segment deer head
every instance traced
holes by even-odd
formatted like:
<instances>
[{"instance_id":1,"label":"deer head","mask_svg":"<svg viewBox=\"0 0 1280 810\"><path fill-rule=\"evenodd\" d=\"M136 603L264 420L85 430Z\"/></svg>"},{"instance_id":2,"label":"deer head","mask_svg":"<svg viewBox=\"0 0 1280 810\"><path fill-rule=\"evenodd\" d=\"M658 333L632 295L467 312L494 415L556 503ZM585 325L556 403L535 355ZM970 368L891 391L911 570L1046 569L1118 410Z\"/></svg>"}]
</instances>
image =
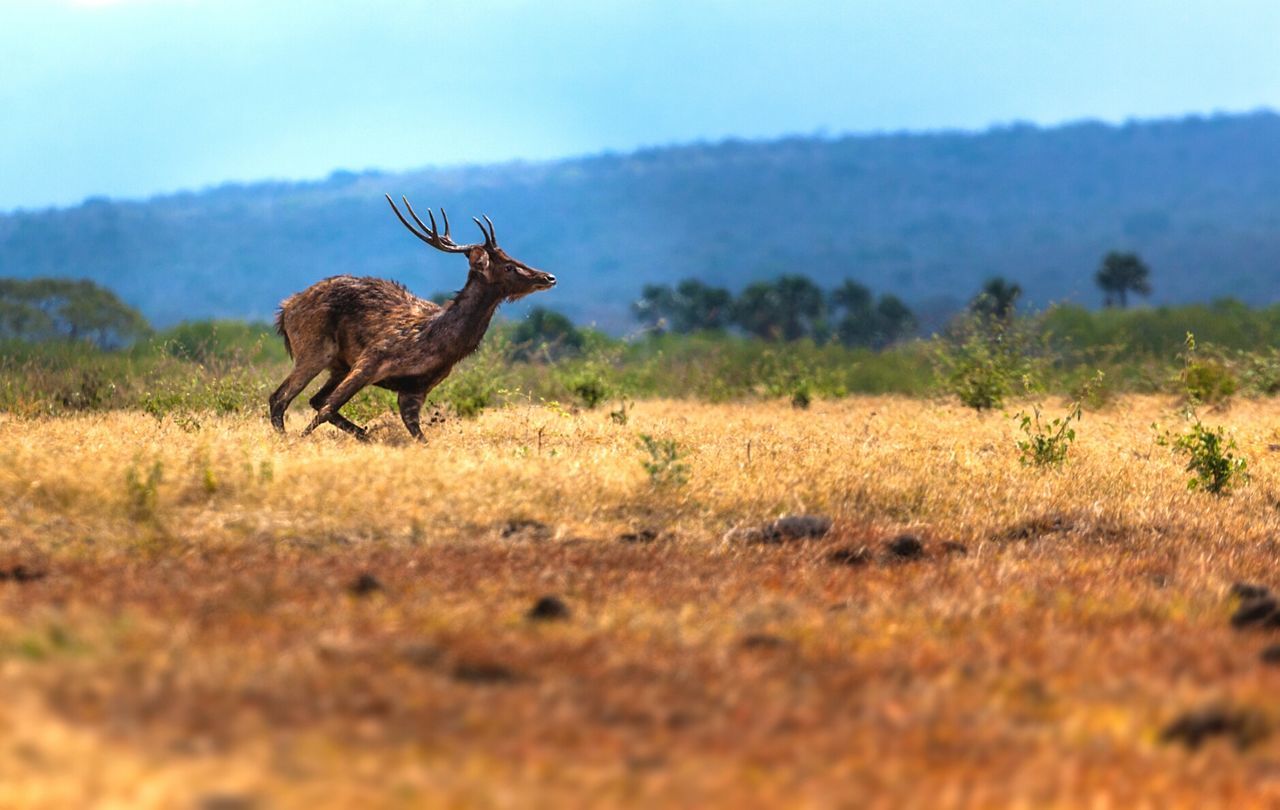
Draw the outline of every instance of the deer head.
<instances>
[{"instance_id":1,"label":"deer head","mask_svg":"<svg viewBox=\"0 0 1280 810\"><path fill-rule=\"evenodd\" d=\"M416 227L405 219L390 196L385 195L400 222L420 240L443 252L467 254L470 265L469 283L477 282L499 294L503 300L514 301L534 292L554 287L557 281L553 275L536 269L508 255L497 243L492 221L485 214L484 223L473 216L485 239L482 243L460 245L451 240L449 220L443 208L441 209L444 231L440 234L432 211L428 209L429 226L423 223L406 198L401 197Z\"/></svg>"}]
</instances>

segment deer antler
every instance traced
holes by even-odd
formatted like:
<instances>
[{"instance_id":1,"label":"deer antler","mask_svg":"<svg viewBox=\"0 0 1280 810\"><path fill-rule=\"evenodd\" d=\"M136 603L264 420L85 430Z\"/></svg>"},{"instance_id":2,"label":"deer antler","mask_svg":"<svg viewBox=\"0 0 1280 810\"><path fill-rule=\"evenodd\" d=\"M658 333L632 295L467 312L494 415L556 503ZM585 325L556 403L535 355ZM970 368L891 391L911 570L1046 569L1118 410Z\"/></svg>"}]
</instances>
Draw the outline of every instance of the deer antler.
<instances>
[{"instance_id":1,"label":"deer antler","mask_svg":"<svg viewBox=\"0 0 1280 810\"><path fill-rule=\"evenodd\" d=\"M402 195L402 199L417 228L410 224L401 213L389 195L384 195L398 218L405 227L419 239L441 251L452 253L465 253L481 245L475 244L458 245L451 239L449 221L443 207L441 211L444 224L443 235L439 232L433 212L428 208L429 227L422 222L406 198ZM485 247L493 247L490 233L485 233Z\"/></svg>"},{"instance_id":2,"label":"deer antler","mask_svg":"<svg viewBox=\"0 0 1280 810\"><path fill-rule=\"evenodd\" d=\"M482 215L484 219L488 224L488 230L486 231L485 226L475 217L472 218L484 235L485 239L485 247L496 247L496 235L494 231L493 223L487 215Z\"/></svg>"}]
</instances>

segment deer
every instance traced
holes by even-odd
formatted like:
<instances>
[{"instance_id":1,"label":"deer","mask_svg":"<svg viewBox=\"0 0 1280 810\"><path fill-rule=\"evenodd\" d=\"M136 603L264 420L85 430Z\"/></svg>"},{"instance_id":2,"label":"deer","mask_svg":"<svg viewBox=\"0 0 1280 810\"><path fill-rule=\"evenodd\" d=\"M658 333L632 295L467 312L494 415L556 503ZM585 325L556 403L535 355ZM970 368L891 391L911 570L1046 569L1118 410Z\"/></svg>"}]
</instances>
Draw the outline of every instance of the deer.
<instances>
[{"instance_id":1,"label":"deer","mask_svg":"<svg viewBox=\"0 0 1280 810\"><path fill-rule=\"evenodd\" d=\"M439 231L434 213L428 208L429 227L416 213L405 196L401 198L414 224L406 219L389 195L384 195L398 219L419 240L444 253L465 254L470 265L466 283L451 301L443 305L415 296L401 283L380 278L340 275L327 278L281 301L275 322L294 367L269 399L270 421L276 432L285 433L284 416L292 401L324 370L330 376L308 402L317 413L300 435L305 437L327 422L365 442L369 432L342 415L339 410L364 387L372 385L396 392L399 416L412 438L425 443L419 416L428 393L449 375L454 366L477 349L499 305L556 286L556 277L513 258L498 246L493 221L471 217L484 236L482 243L458 244L452 240L448 217L442 207L443 233Z\"/></svg>"}]
</instances>

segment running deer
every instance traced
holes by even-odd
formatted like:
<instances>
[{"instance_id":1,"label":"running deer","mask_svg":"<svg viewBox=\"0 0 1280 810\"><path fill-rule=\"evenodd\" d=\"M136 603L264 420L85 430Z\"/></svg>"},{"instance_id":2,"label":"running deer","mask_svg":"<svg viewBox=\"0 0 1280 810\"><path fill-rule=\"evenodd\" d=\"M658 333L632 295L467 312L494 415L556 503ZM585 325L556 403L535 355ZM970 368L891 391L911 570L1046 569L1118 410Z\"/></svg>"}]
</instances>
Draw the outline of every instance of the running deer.
<instances>
[{"instance_id":1,"label":"running deer","mask_svg":"<svg viewBox=\"0 0 1280 810\"><path fill-rule=\"evenodd\" d=\"M326 421L364 441L367 431L341 415L340 408L365 386L374 385L397 392L399 413L406 428L417 441L425 440L418 421L426 395L449 374L454 366L478 347L499 304L555 286L556 278L514 259L498 246L492 221L485 215L485 224L472 217L485 237L482 243L458 245L451 238L448 218L442 208L444 231L440 233L433 213L428 209L429 227L417 216L406 198L402 197L415 229L387 194L387 200L401 223L416 237L441 252L465 254L471 264L466 284L453 300L442 306L411 294L402 284L378 278L343 275L325 279L282 301L275 323L295 366L269 400L271 424L283 434L285 413L294 398L322 371L329 370L330 377L309 401L317 413L301 435L306 436Z\"/></svg>"}]
</instances>

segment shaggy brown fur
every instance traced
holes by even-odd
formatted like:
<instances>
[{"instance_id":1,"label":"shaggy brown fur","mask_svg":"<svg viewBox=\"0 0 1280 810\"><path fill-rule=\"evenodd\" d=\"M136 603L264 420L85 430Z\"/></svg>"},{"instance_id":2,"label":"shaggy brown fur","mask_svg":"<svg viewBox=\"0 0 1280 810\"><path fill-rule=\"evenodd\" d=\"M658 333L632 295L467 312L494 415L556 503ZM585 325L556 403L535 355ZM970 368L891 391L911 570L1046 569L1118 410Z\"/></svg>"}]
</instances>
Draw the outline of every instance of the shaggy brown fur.
<instances>
[{"instance_id":1,"label":"shaggy brown fur","mask_svg":"<svg viewBox=\"0 0 1280 810\"><path fill-rule=\"evenodd\" d=\"M483 244L457 245L450 239L447 218L444 234L437 233L432 212L429 228L409 209L422 232L395 213L418 238L445 252L466 253L470 267L467 283L452 301L443 306L415 296L399 283L371 277L336 276L321 281L283 301L275 322L295 367L269 399L272 425L284 433L284 414L293 399L322 371L328 370L331 376L309 401L317 413L302 436L327 421L363 440L366 431L340 414L340 408L364 386L375 385L397 392L400 415L412 437L424 440L418 418L427 393L449 374L454 365L477 348L499 304L555 285L555 277L515 260L497 246L491 223Z\"/></svg>"}]
</instances>

